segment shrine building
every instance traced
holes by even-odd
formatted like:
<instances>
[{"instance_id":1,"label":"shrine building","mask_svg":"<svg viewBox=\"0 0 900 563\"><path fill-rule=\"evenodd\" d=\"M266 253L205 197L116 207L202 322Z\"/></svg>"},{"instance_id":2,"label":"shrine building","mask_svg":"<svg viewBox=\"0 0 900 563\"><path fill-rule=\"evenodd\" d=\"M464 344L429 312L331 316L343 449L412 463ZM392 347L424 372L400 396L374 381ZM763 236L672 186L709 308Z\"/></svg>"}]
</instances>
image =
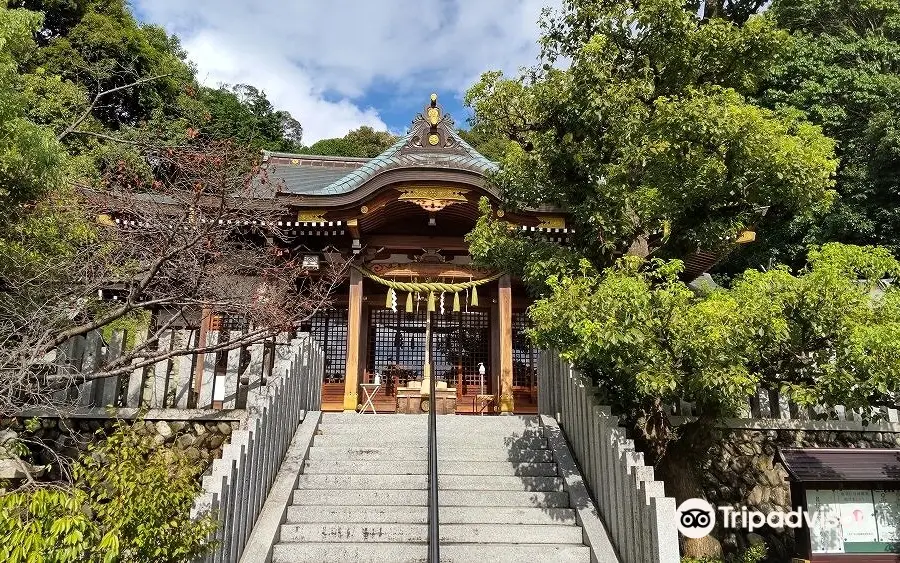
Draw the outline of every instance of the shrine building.
<instances>
[{"instance_id":1,"label":"shrine building","mask_svg":"<svg viewBox=\"0 0 900 563\"><path fill-rule=\"evenodd\" d=\"M304 255L313 267L329 253L339 253L342 260L350 260L349 281L338 288L331 307L318 313L299 329L311 332L325 351L323 410L358 410L368 393L374 392L373 405L378 412L413 412L424 407L419 400L426 363L432 366L438 387L439 412L537 412L536 354L526 337L528 297L523 286L508 274L474 267L464 238L479 217L478 201L485 197L499 210L499 194L486 178L497 166L459 138L449 115L443 113L434 94L429 105L414 119L410 131L382 154L370 159L265 152L263 163L277 206L290 210L292 219L282 226L291 237L293 251ZM569 234L564 214L551 208L506 214L503 218L516 226L564 244Z\"/></svg>"}]
</instances>

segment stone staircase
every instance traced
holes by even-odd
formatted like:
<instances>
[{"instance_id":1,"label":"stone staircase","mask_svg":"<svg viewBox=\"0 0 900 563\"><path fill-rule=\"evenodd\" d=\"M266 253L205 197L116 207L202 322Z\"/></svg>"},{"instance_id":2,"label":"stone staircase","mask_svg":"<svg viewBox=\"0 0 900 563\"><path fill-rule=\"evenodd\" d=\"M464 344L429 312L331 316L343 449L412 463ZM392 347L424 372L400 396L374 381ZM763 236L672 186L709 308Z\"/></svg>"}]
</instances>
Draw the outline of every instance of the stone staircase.
<instances>
[{"instance_id":1,"label":"stone staircase","mask_svg":"<svg viewBox=\"0 0 900 563\"><path fill-rule=\"evenodd\" d=\"M423 562L427 560L428 522L427 491L427 417L411 415L366 415L325 413L316 434L273 553L274 562ZM556 465L537 417L440 416L438 420L440 527L441 562L590 562L590 548L582 543L582 533Z\"/></svg>"}]
</instances>

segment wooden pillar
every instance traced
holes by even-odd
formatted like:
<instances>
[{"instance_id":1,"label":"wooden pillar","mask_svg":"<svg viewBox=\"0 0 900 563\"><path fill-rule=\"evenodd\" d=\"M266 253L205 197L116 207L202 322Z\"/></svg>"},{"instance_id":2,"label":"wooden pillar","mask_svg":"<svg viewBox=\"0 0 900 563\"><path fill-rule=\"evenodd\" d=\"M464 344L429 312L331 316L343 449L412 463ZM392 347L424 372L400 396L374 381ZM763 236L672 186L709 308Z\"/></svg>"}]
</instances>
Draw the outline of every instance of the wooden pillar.
<instances>
[{"instance_id":1,"label":"wooden pillar","mask_svg":"<svg viewBox=\"0 0 900 563\"><path fill-rule=\"evenodd\" d=\"M344 411L355 412L358 404L358 395L360 371L360 354L362 337L361 333L362 325L363 275L357 270L351 267L350 272L349 301L348 306L347 357L345 376Z\"/></svg>"},{"instance_id":2,"label":"wooden pillar","mask_svg":"<svg viewBox=\"0 0 900 563\"><path fill-rule=\"evenodd\" d=\"M512 413L514 408L513 385L512 331L512 305L511 282L509 275L502 275L499 280L498 301L499 323L499 349L500 371L499 375L500 385L500 407L501 413Z\"/></svg>"}]
</instances>

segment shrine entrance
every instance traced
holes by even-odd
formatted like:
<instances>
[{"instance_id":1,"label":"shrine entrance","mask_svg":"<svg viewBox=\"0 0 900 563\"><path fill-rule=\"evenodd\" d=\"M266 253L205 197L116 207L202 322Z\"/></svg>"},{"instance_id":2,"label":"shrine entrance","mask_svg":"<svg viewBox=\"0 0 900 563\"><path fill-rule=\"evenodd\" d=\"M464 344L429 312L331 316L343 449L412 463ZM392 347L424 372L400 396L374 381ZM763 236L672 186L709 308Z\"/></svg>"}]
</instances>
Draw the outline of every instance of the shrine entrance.
<instances>
[{"instance_id":1,"label":"shrine entrance","mask_svg":"<svg viewBox=\"0 0 900 563\"><path fill-rule=\"evenodd\" d=\"M467 311L439 313L431 313L431 339L432 359L436 381L446 383L447 387L456 389L456 412L472 412L476 394L494 394L495 383L491 373L491 322L489 309L471 308ZM367 354L365 381L372 381L376 373L380 374L382 385L377 402L388 412L392 411L397 389L423 379L426 353L426 333L427 313L424 306L411 313L378 308L369 310ZM483 377L479 372L479 363L488 366Z\"/></svg>"}]
</instances>

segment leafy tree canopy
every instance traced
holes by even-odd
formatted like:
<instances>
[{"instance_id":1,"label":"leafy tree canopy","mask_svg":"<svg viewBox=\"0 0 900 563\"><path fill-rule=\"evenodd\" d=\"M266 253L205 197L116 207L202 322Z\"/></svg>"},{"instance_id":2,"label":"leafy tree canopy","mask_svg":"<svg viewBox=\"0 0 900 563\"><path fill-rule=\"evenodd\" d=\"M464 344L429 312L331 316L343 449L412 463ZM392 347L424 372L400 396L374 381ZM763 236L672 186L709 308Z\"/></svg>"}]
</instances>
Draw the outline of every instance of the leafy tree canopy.
<instances>
[{"instance_id":1,"label":"leafy tree canopy","mask_svg":"<svg viewBox=\"0 0 900 563\"><path fill-rule=\"evenodd\" d=\"M215 527L215 521L208 514L194 520L188 516L198 490L197 481L202 468L120 423L114 434L94 445L73 468L74 482L70 488L42 488L0 495L0 556L8 562L51 561L62 563L88 561L153 561L177 563L191 561L208 550L208 536Z\"/></svg>"},{"instance_id":2,"label":"leafy tree canopy","mask_svg":"<svg viewBox=\"0 0 900 563\"><path fill-rule=\"evenodd\" d=\"M543 65L514 80L489 72L467 94L466 102L475 108L474 126L492 135L503 135L515 141L508 150L495 180L509 206L554 205L570 211L578 249L597 266L612 264L622 253L678 255L698 247L714 250L729 246L741 230L757 223L769 207L794 215L830 204L831 178L837 165L830 140L795 112L766 110L753 104L748 97L755 92L772 64L785 56L789 35L777 29L768 17L752 17L742 27L721 19L702 20L679 0L653 0L642 3L568 0L560 13L546 17L541 40ZM561 58L571 62L564 71L553 64Z\"/></svg>"},{"instance_id":3,"label":"leafy tree canopy","mask_svg":"<svg viewBox=\"0 0 900 563\"><path fill-rule=\"evenodd\" d=\"M208 123L201 131L215 139L230 138L238 142L257 149L266 148L272 150L287 152L295 152L300 150L303 130L299 122L286 111L277 111L266 97L265 93L250 85L240 84L234 86L224 85L218 89L202 88L199 95L199 99L208 112Z\"/></svg>"},{"instance_id":4,"label":"leafy tree canopy","mask_svg":"<svg viewBox=\"0 0 900 563\"><path fill-rule=\"evenodd\" d=\"M371 158L379 155L396 142L398 138L385 131L376 131L368 126L363 126L348 133L343 137L323 139L315 143L304 151L309 154L335 156Z\"/></svg>"},{"instance_id":5,"label":"leafy tree canopy","mask_svg":"<svg viewBox=\"0 0 900 563\"><path fill-rule=\"evenodd\" d=\"M834 241L858 244L879 244L900 256L900 211L895 204L900 187L900 92L900 4L892 0L774 0L769 15L778 25L791 33L791 56L778 61L759 96L760 102L772 108L798 108L809 121L820 125L825 133L835 139L840 163L836 178L837 200L828 213L815 217L799 217L787 223L783 214L773 213L761 227L757 244L748 247L723 269L734 272L746 266L766 265L771 261L783 261L800 266L806 245Z\"/></svg>"},{"instance_id":6,"label":"leafy tree canopy","mask_svg":"<svg viewBox=\"0 0 900 563\"><path fill-rule=\"evenodd\" d=\"M65 154L52 132L29 120L27 114L27 90L46 81L41 79L26 80L18 73L18 65L36 50L31 34L39 28L42 20L39 14L25 10L0 8L0 228L20 213L20 205L37 199L59 184Z\"/></svg>"},{"instance_id":7,"label":"leafy tree canopy","mask_svg":"<svg viewBox=\"0 0 900 563\"><path fill-rule=\"evenodd\" d=\"M481 154L491 160L496 162L502 160L511 141L507 138L498 134L492 134L487 132L480 128L472 128L468 130L459 130L458 132L463 141L470 145Z\"/></svg>"}]
</instances>

